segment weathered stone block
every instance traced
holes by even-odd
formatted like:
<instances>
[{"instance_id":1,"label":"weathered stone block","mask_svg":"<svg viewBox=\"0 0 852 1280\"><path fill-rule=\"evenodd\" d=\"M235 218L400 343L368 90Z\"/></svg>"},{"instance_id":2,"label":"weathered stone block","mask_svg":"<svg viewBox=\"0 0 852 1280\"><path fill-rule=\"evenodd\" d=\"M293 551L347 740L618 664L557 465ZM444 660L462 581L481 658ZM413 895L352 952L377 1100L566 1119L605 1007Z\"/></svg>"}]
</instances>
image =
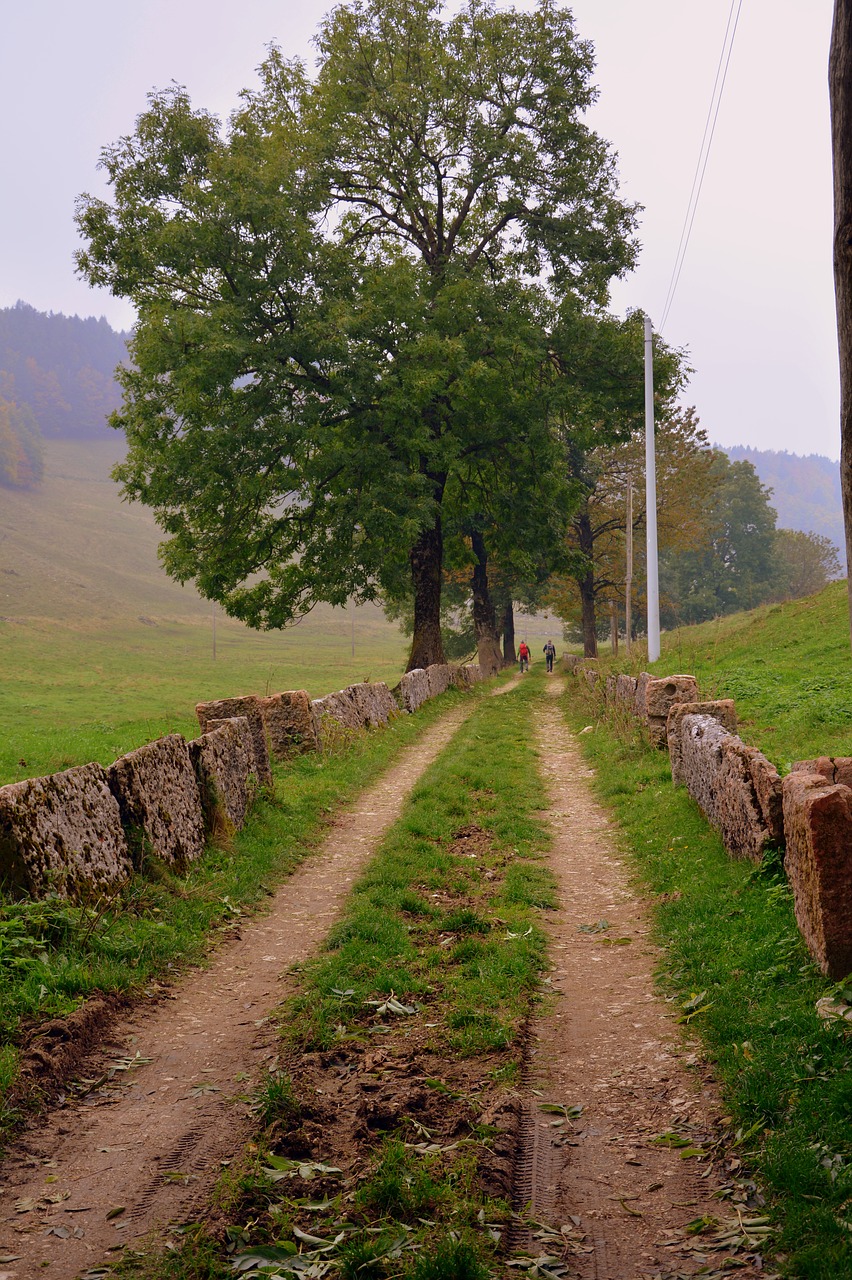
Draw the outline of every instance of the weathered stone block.
<instances>
[{"instance_id":1,"label":"weathered stone block","mask_svg":"<svg viewBox=\"0 0 852 1280\"><path fill-rule=\"evenodd\" d=\"M636 680L634 707L634 711L637 717L644 722L647 718L646 691L648 683L654 678L649 672L641 672Z\"/></svg>"},{"instance_id":2,"label":"weathered stone block","mask_svg":"<svg viewBox=\"0 0 852 1280\"><path fill-rule=\"evenodd\" d=\"M649 678L645 684L644 701L649 737L653 745L662 748L667 748L667 718L670 708L678 703L693 702L698 699L698 684L696 679L689 675L674 675L661 679Z\"/></svg>"},{"instance_id":3,"label":"weathered stone block","mask_svg":"<svg viewBox=\"0 0 852 1280\"><path fill-rule=\"evenodd\" d=\"M615 691L615 700L617 705L632 712L634 711L637 682L635 677L623 673L616 676Z\"/></svg>"},{"instance_id":4,"label":"weathered stone block","mask_svg":"<svg viewBox=\"0 0 852 1280\"><path fill-rule=\"evenodd\" d=\"M285 760L295 755L317 750L318 744L314 717L310 697L305 690L281 692L258 700L258 706L264 725L271 755L275 760Z\"/></svg>"},{"instance_id":5,"label":"weathered stone block","mask_svg":"<svg viewBox=\"0 0 852 1280\"><path fill-rule=\"evenodd\" d=\"M426 668L429 685L429 697L439 696L449 688L452 682L452 667L448 664L434 664Z\"/></svg>"},{"instance_id":6,"label":"weathered stone block","mask_svg":"<svg viewBox=\"0 0 852 1280\"><path fill-rule=\"evenodd\" d=\"M735 735L728 734L716 718L700 715L684 715L681 727L681 753L680 770L683 781L711 824L718 830L728 852L733 856L759 860L767 847L783 843L783 825L779 820L776 804L778 775L776 770L756 749L748 747Z\"/></svg>"},{"instance_id":7,"label":"weathered stone block","mask_svg":"<svg viewBox=\"0 0 852 1280\"><path fill-rule=\"evenodd\" d=\"M385 682L363 682L351 686L357 704L362 725L371 728L387 724L390 719L399 713L399 707Z\"/></svg>"},{"instance_id":8,"label":"weathered stone block","mask_svg":"<svg viewBox=\"0 0 852 1280\"><path fill-rule=\"evenodd\" d=\"M596 661L589 658L584 665L583 670L583 676L589 687L593 690L596 688L602 679L601 671L594 665L590 665Z\"/></svg>"},{"instance_id":9,"label":"weathered stone block","mask_svg":"<svg viewBox=\"0 0 852 1280\"><path fill-rule=\"evenodd\" d=\"M181 735L172 734L141 747L114 762L107 774L110 789L117 800L134 863L139 866L143 853L143 845L148 845L154 854L165 861L183 867L202 855L204 847L204 828L201 801L195 772L186 743Z\"/></svg>"},{"instance_id":10,"label":"weathered stone block","mask_svg":"<svg viewBox=\"0 0 852 1280\"><path fill-rule=\"evenodd\" d=\"M578 667L584 662L581 656L573 654L563 654L561 659L563 667L570 673L576 675Z\"/></svg>"},{"instance_id":11,"label":"weathered stone block","mask_svg":"<svg viewBox=\"0 0 852 1280\"><path fill-rule=\"evenodd\" d=\"M457 668L456 675L456 680L458 687L462 688L471 686L484 680L484 674L479 664L465 664Z\"/></svg>"},{"instance_id":12,"label":"weathered stone block","mask_svg":"<svg viewBox=\"0 0 852 1280\"><path fill-rule=\"evenodd\" d=\"M605 699L608 705L614 705L616 700L617 676L613 674L609 674L606 678L605 685Z\"/></svg>"},{"instance_id":13,"label":"weathered stone block","mask_svg":"<svg viewBox=\"0 0 852 1280\"><path fill-rule=\"evenodd\" d=\"M263 709L261 705L263 700L255 695L249 695L196 704L196 713L202 732L206 732L210 721L217 720L224 720L236 717L246 717L250 725L254 747L254 772L260 785L266 787L271 787L273 783Z\"/></svg>"},{"instance_id":14,"label":"weathered stone block","mask_svg":"<svg viewBox=\"0 0 852 1280\"><path fill-rule=\"evenodd\" d=\"M843 784L828 784L822 774L794 770L783 780L783 805L787 847L785 867L793 893L796 918L809 951L825 974L838 981L852 971L852 790Z\"/></svg>"},{"instance_id":15,"label":"weathered stone block","mask_svg":"<svg viewBox=\"0 0 852 1280\"><path fill-rule=\"evenodd\" d=\"M737 726L737 720L734 700L729 699L678 703L670 708L666 722L667 740L670 758L673 782L682 784L681 767L681 735L683 718L687 715L700 715L714 717L728 732L735 733Z\"/></svg>"},{"instance_id":16,"label":"weathered stone block","mask_svg":"<svg viewBox=\"0 0 852 1280\"><path fill-rule=\"evenodd\" d=\"M224 720L197 739L188 743L189 755L195 769L204 818L205 829L208 834L222 828L237 830L243 826L251 798L249 778L254 772L254 750L247 717Z\"/></svg>"},{"instance_id":17,"label":"weathered stone block","mask_svg":"<svg viewBox=\"0 0 852 1280\"><path fill-rule=\"evenodd\" d=\"M323 749L340 745L364 727L356 696L351 687L327 695L312 702L312 709L317 739Z\"/></svg>"},{"instance_id":18,"label":"weathered stone block","mask_svg":"<svg viewBox=\"0 0 852 1280\"><path fill-rule=\"evenodd\" d=\"M399 685L399 694L401 706L406 712L413 713L430 697L429 686L429 679L425 669L415 669L404 674L401 678Z\"/></svg>"},{"instance_id":19,"label":"weathered stone block","mask_svg":"<svg viewBox=\"0 0 852 1280\"><path fill-rule=\"evenodd\" d=\"M828 782L841 784L852 788L852 757L820 757L814 760L798 762L792 766L793 771L819 773Z\"/></svg>"},{"instance_id":20,"label":"weathered stone block","mask_svg":"<svg viewBox=\"0 0 852 1280\"><path fill-rule=\"evenodd\" d=\"M49 776L30 779L0 787L0 884L5 890L40 898L52 891L73 900L113 891L132 874L132 866L118 805L109 788L105 769L94 763Z\"/></svg>"}]
</instances>

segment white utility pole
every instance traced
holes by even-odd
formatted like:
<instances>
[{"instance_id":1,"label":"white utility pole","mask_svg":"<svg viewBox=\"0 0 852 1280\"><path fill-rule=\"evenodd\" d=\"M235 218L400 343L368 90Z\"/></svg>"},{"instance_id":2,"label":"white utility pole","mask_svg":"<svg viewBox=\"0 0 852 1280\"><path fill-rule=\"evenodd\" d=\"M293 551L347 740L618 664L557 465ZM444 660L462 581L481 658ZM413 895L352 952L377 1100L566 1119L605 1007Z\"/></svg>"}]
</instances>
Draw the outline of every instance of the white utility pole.
<instances>
[{"instance_id":1,"label":"white utility pole","mask_svg":"<svg viewBox=\"0 0 852 1280\"><path fill-rule=\"evenodd\" d=\"M645 314L644 322L645 376L646 460L646 519L647 541L647 614L648 658L650 664L660 657L659 587L658 575L657 514L654 418L653 347L653 330L650 318Z\"/></svg>"}]
</instances>

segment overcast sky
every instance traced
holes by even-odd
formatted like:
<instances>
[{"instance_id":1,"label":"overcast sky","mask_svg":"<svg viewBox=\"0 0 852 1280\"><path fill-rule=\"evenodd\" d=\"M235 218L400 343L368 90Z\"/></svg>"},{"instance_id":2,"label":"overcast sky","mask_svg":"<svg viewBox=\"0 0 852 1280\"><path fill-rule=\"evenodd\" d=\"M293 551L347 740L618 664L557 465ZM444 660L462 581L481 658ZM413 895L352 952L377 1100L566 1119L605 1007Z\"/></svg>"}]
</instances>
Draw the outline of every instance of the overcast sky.
<instances>
[{"instance_id":1,"label":"overcast sky","mask_svg":"<svg viewBox=\"0 0 852 1280\"><path fill-rule=\"evenodd\" d=\"M721 112L688 254L664 337L689 349L695 370L687 397L715 442L839 456L838 383L831 255L831 177L826 73L832 0L744 0ZM41 309L107 317L118 328L132 323L128 304L90 290L73 275L75 196L103 190L96 160L103 145L130 131L149 91L175 81L187 85L195 104L227 115L241 88L252 83L266 44L275 39L287 53L311 57L310 37L327 5L324 0L134 0L133 5L103 0L33 0L5 7L0 62L0 141L5 179L0 207L0 306L22 299ZM730 8L730 0L574 0L577 30L595 44L600 98L591 122L619 151L624 196L643 204L641 265L613 291L613 308L641 307L659 322L677 247Z\"/></svg>"}]
</instances>

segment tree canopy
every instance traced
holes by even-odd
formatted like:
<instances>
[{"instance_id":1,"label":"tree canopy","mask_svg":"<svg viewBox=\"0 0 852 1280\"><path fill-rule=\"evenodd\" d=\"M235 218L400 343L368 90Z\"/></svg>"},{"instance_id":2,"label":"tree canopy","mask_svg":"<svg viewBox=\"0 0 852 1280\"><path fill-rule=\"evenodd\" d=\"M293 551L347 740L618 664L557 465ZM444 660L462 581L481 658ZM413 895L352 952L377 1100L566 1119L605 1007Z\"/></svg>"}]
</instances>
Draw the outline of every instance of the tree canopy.
<instances>
[{"instance_id":1,"label":"tree canopy","mask_svg":"<svg viewBox=\"0 0 852 1280\"><path fill-rule=\"evenodd\" d=\"M122 380L126 402L112 420L127 436L130 454L117 472L127 496L150 504L168 537L161 552L167 569L254 626L281 626L319 601L401 594L408 578L415 606L411 666L441 660L440 593L444 560L459 561L471 526L498 528L508 492L550 521L566 510L566 447L579 394L570 361L555 350L561 307L601 308L611 279L633 264L634 211L618 198L614 154L582 119L593 98L591 47L575 35L570 11L544 0L531 12L501 11L489 0L470 0L451 18L436 0L359 0L336 7L320 26L316 77L272 47L259 78L225 128L177 87L152 96L133 133L103 151L113 200L80 197L77 220L87 243L78 260L86 278L134 301L140 318Z\"/></svg>"}]
</instances>

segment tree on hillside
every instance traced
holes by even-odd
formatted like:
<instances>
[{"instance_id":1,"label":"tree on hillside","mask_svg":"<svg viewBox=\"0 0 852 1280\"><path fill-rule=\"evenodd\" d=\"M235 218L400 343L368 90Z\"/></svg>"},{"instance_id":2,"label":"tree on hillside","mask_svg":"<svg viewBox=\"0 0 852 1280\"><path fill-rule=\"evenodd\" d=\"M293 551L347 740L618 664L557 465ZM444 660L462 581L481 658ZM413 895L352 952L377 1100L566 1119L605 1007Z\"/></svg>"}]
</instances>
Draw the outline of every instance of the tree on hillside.
<instances>
[{"instance_id":1,"label":"tree on hillside","mask_svg":"<svg viewBox=\"0 0 852 1280\"><path fill-rule=\"evenodd\" d=\"M779 600L797 599L820 591L831 581L842 575L837 547L830 539L820 534L787 529L777 529L775 534L776 584L772 597Z\"/></svg>"},{"instance_id":2,"label":"tree on hillside","mask_svg":"<svg viewBox=\"0 0 852 1280\"><path fill-rule=\"evenodd\" d=\"M626 567L626 520L628 483L633 487L633 528L635 548L634 608L638 617L642 599L642 541L645 525L644 430L636 425L629 439L620 444L591 450L585 461L585 490L582 501L570 520L569 545L574 554L574 572L555 578L547 601L565 621L578 621L587 657L597 655L598 604L623 601ZM658 526L660 546L681 551L701 544L703 518L702 493L706 490L713 454L692 410L668 409L656 423Z\"/></svg>"},{"instance_id":3,"label":"tree on hillside","mask_svg":"<svg viewBox=\"0 0 852 1280\"><path fill-rule=\"evenodd\" d=\"M852 625L852 0L835 0L829 63L829 77L834 185L834 264L841 392L841 452L840 469L846 544L846 559L849 570L848 582L851 629Z\"/></svg>"},{"instance_id":4,"label":"tree on hillside","mask_svg":"<svg viewBox=\"0 0 852 1280\"><path fill-rule=\"evenodd\" d=\"M0 396L0 485L13 488L28 489L35 487L43 478L44 470L43 443L36 421L28 406L19 406L13 401Z\"/></svg>"},{"instance_id":5,"label":"tree on hillside","mask_svg":"<svg viewBox=\"0 0 852 1280\"><path fill-rule=\"evenodd\" d=\"M694 504L700 543L688 549L666 547L660 557L661 620L665 626L692 623L754 607L770 598L776 583L777 564L775 557L775 512L770 503L770 492L760 482L752 465L745 461L731 462L723 452L712 450L705 488L696 494Z\"/></svg>"},{"instance_id":6,"label":"tree on hillside","mask_svg":"<svg viewBox=\"0 0 852 1280\"><path fill-rule=\"evenodd\" d=\"M410 667L441 660L440 599L446 535L460 539L472 510L464 481L472 462L491 467L494 484L516 473L534 434L540 467L559 476L557 423L561 384L548 350L555 302L568 295L601 305L610 280L633 263L633 211L617 199L614 160L607 146L581 120L592 99L590 46L576 37L569 11L542 0L533 12L500 11L491 0L469 0L457 15L444 20L438 0L368 0L336 7L319 28L317 79L271 50L256 93L246 93L227 130L177 88L153 96L135 131L102 154L114 202L82 197L77 220L88 243L78 262L88 280L134 300L139 316L131 367L121 373L126 405L114 418L131 447L119 474L127 496L150 504L168 537L162 552L167 569L254 626L281 626L322 599L335 603L400 592L407 575L415 603Z\"/></svg>"}]
</instances>

